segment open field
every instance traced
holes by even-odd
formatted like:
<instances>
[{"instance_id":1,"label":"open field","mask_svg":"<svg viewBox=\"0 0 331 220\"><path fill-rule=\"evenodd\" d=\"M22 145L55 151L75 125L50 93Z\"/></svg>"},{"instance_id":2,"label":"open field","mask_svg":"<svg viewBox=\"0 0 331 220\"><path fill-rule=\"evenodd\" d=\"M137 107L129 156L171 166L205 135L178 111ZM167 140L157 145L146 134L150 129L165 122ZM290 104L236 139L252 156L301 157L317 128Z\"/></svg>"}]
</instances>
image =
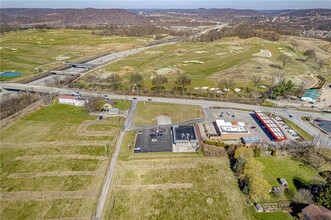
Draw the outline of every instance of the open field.
<instances>
[{"instance_id":1,"label":"open field","mask_svg":"<svg viewBox=\"0 0 331 220\"><path fill-rule=\"evenodd\" d=\"M173 104L158 103L150 102L144 102L146 103L139 102L135 114L134 125L156 125L157 121L156 117L161 115L166 116L170 118L172 123L179 123L187 121L194 119L204 118L204 114L202 108L198 106L183 105Z\"/></svg>"},{"instance_id":2,"label":"open field","mask_svg":"<svg viewBox=\"0 0 331 220\"><path fill-rule=\"evenodd\" d=\"M331 52L323 49L328 48L329 42L318 40L318 42L324 42L323 48L317 48L316 53L318 57L326 61L324 68L319 71L316 68L316 64L312 62L304 62L295 60L295 58L303 58L303 53L305 49L300 47L298 51L293 51L290 47L290 39L284 38L278 42L273 42L256 38L245 39L233 38L225 38L216 42L206 43L180 43L173 45L169 45L148 50L141 53L129 56L107 66L104 71L108 73L117 73L127 82L129 73L138 72L144 76L145 80L145 86L150 88L151 82L151 78L156 75L163 75L167 76L169 80L168 87L172 89L175 79L180 75L188 75L192 80L192 87L200 87L204 86L217 87L219 82L224 78L229 78L229 76L235 80L238 87L243 86L253 87L250 81L251 75L260 75L262 78L262 84L269 85L276 72L283 72L286 76L297 84L306 81L308 86L313 83L312 80L307 80L308 74L313 73L316 75L320 74L330 80L330 76L327 73L331 71L331 62L326 55L331 56ZM292 58L292 62L283 69L274 66L283 66L277 59L281 54L286 54ZM261 50L268 51L268 56L256 56ZM298 42L303 38L295 38Z\"/></svg>"},{"instance_id":3,"label":"open field","mask_svg":"<svg viewBox=\"0 0 331 220\"><path fill-rule=\"evenodd\" d=\"M313 183L317 181L323 181L323 178L319 175L317 171L299 162L292 160L290 156L280 156L274 157L270 155L264 155L257 159L262 162L265 167L263 172L264 178L268 181L271 186L280 186L276 178L285 178L288 182L289 186L290 194L288 195L290 198L283 196L279 198L273 197L273 200L283 200L290 199L296 191L302 184L309 183ZM327 165L323 168L327 170L331 168L331 165Z\"/></svg>"},{"instance_id":4,"label":"open field","mask_svg":"<svg viewBox=\"0 0 331 220\"><path fill-rule=\"evenodd\" d=\"M1 54L0 59L0 71L13 71L13 70L22 72L24 77L31 75L35 73L35 68L39 68L41 70L49 70L61 65L64 61L73 61L83 57L91 57L109 52L116 52L142 46L151 39L145 38L121 37L105 37L92 35L90 30L75 30L57 29L55 30L31 30L6 33L0 37L1 46L0 51Z\"/></svg>"},{"instance_id":5,"label":"open field","mask_svg":"<svg viewBox=\"0 0 331 220\"><path fill-rule=\"evenodd\" d=\"M112 154L116 139L123 121L116 118L110 118L101 122L94 117L87 115L82 108L66 105L56 104L43 108L21 119L14 124L0 131L0 137L1 149L0 153L1 169L1 195L0 214L3 219L32 219L55 218L73 218L90 219L94 213L97 200L109 159Z\"/></svg>"},{"instance_id":6,"label":"open field","mask_svg":"<svg viewBox=\"0 0 331 220\"><path fill-rule=\"evenodd\" d=\"M121 149L112 184L112 188L108 197L104 219L212 219L250 219L249 210L246 206L244 199L237 186L237 182L230 169L228 158L207 158L195 153L176 154L172 153L159 153L133 154L129 149L127 144L132 142L135 133L131 132L126 134Z\"/></svg>"}]
</instances>

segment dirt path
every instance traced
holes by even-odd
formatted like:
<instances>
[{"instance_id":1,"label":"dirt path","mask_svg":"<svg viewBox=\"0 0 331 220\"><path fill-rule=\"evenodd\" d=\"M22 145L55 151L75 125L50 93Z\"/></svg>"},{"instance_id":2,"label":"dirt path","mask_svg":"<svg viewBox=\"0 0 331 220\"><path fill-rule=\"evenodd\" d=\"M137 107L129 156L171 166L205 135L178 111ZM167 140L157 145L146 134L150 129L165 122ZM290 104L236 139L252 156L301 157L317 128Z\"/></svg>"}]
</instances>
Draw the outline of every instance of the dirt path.
<instances>
[{"instance_id":1,"label":"dirt path","mask_svg":"<svg viewBox=\"0 0 331 220\"><path fill-rule=\"evenodd\" d=\"M0 196L1 200L16 200L21 201L36 200L41 201L59 199L70 199L91 198L96 198L98 195L98 191L41 191L37 192L27 191L20 191L18 192L1 192Z\"/></svg>"},{"instance_id":2,"label":"dirt path","mask_svg":"<svg viewBox=\"0 0 331 220\"><path fill-rule=\"evenodd\" d=\"M19 178L28 178L41 177L66 176L75 176L88 175L97 176L104 173L102 173L93 171L63 171L59 172L48 172L22 173L14 173L9 175L8 178L18 179Z\"/></svg>"}]
</instances>

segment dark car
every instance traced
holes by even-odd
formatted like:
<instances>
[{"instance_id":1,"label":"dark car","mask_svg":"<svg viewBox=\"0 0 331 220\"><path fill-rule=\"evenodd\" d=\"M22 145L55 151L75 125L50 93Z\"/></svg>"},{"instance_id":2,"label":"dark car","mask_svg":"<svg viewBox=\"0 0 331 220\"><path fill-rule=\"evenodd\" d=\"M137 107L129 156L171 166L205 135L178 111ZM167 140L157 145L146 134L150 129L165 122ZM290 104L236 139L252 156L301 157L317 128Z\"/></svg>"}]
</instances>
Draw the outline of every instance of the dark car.
<instances>
[{"instance_id":1,"label":"dark car","mask_svg":"<svg viewBox=\"0 0 331 220\"><path fill-rule=\"evenodd\" d=\"M137 100L137 98L135 97L133 97L133 100Z\"/></svg>"},{"instance_id":2,"label":"dark car","mask_svg":"<svg viewBox=\"0 0 331 220\"><path fill-rule=\"evenodd\" d=\"M256 126L252 126L251 129L256 129Z\"/></svg>"}]
</instances>

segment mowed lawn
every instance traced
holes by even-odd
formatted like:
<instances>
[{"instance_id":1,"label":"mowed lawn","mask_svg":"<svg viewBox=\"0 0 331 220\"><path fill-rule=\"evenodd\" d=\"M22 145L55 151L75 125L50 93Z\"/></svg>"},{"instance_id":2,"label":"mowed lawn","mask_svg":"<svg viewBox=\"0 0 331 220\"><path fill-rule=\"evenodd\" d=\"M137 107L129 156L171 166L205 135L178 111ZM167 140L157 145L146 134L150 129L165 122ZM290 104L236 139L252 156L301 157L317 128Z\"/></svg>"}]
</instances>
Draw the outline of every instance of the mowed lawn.
<instances>
[{"instance_id":1,"label":"mowed lawn","mask_svg":"<svg viewBox=\"0 0 331 220\"><path fill-rule=\"evenodd\" d=\"M186 105L174 104L170 104L150 102L139 102L136 109L134 121L134 125L157 125L157 116L164 115L162 116L167 116L171 119L172 123L179 123L187 121L194 119L200 119L205 117L203 110L200 106Z\"/></svg>"},{"instance_id":2,"label":"mowed lawn","mask_svg":"<svg viewBox=\"0 0 331 220\"><path fill-rule=\"evenodd\" d=\"M114 149L116 139L124 119L113 118L108 120L95 120L98 118L87 115L83 108L66 105L55 104L43 108L21 119L14 124L0 131L0 139L1 147L0 156L1 166L0 181L1 190L0 213L1 219L33 219L56 218L91 218L95 211L97 200L109 159Z\"/></svg>"},{"instance_id":3,"label":"mowed lawn","mask_svg":"<svg viewBox=\"0 0 331 220\"><path fill-rule=\"evenodd\" d=\"M150 40L149 38L125 37L115 37L117 36L107 37L92 35L90 30L81 30L58 29L54 30L30 30L6 33L0 37L1 46L0 51L1 54L0 59L0 71L20 71L23 73L23 77L31 75L35 73L35 68L39 68L41 70L49 70L61 65L65 61L73 61L83 57L91 57L108 52L114 52L126 50L142 46Z\"/></svg>"},{"instance_id":4,"label":"mowed lawn","mask_svg":"<svg viewBox=\"0 0 331 220\"><path fill-rule=\"evenodd\" d=\"M263 172L264 178L268 181L271 186L280 186L276 178L285 178L288 182L291 193L287 196L291 197L297 190L303 184L308 183L313 183L317 181L323 181L323 178L319 175L317 171L310 167L297 161L292 160L290 156L280 156L274 157L270 155L264 155L256 159L262 162L265 167ZM279 198L272 198L277 200L288 199L290 200L292 198L281 197ZM329 168L330 170L330 166L326 166L325 169Z\"/></svg>"},{"instance_id":5,"label":"mowed lawn","mask_svg":"<svg viewBox=\"0 0 331 220\"><path fill-rule=\"evenodd\" d=\"M133 144L134 138L134 132L128 132L125 137L121 149L115 171L111 190L108 196L105 213L102 219L217 219L225 219L229 220L246 219L250 219L250 212L241 193L238 188L237 181L229 167L229 162L228 158L208 158L196 153L157 153L135 154L128 148L128 144Z\"/></svg>"}]
</instances>

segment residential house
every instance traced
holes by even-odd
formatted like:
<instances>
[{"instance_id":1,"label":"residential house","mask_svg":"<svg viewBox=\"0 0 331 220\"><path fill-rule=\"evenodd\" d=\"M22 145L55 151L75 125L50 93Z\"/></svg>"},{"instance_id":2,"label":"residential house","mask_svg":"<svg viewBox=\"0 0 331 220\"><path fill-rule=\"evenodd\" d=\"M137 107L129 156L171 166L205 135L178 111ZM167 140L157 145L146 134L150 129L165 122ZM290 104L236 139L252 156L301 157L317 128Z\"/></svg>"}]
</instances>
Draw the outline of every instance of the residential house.
<instances>
[{"instance_id":1,"label":"residential house","mask_svg":"<svg viewBox=\"0 0 331 220\"><path fill-rule=\"evenodd\" d=\"M309 205L303 209L302 208L302 213L305 219L308 220L331 220L331 210L328 209L323 206L313 205L315 204L311 204Z\"/></svg>"}]
</instances>

